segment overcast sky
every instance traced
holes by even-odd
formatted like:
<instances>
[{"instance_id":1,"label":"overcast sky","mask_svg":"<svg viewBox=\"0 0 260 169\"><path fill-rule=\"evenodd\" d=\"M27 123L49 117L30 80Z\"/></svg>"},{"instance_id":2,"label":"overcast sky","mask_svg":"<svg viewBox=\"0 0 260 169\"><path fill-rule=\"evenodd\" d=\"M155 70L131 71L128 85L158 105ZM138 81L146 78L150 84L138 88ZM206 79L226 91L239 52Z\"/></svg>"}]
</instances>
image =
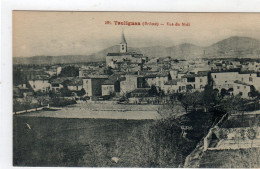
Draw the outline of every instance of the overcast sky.
<instances>
[{"instance_id":1,"label":"overcast sky","mask_svg":"<svg viewBox=\"0 0 260 169\"><path fill-rule=\"evenodd\" d=\"M252 14L244 13L183 13L140 13L94 12L29 12L15 11L13 14L13 57L25 57L41 55L49 55L53 56L60 55L88 55L119 43L121 39L121 32L124 31L128 46L133 47L142 47L162 45L163 46L171 46L183 43L191 43L200 46L208 46L220 40L233 36L245 36L260 39L260 14L250 13ZM114 21L155 22L165 24L164 26L119 26L114 24ZM166 26L167 22L176 23L189 22L190 26L184 27ZM113 25L106 25L104 21L111 21Z\"/></svg>"}]
</instances>

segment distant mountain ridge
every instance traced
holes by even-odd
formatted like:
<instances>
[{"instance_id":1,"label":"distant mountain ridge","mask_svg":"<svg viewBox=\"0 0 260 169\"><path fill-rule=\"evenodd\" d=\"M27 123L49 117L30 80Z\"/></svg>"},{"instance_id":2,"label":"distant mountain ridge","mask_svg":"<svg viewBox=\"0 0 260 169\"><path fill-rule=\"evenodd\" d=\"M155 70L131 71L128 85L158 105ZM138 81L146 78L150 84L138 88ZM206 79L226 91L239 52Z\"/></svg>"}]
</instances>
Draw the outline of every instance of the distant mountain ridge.
<instances>
[{"instance_id":1,"label":"distant mountain ridge","mask_svg":"<svg viewBox=\"0 0 260 169\"><path fill-rule=\"evenodd\" d=\"M203 58L219 58L238 57L242 58L249 57L255 58L260 56L260 42L259 40L247 37L232 36L232 37L222 40L211 45L206 47L197 46L193 44L188 43L184 43L179 45L169 47L161 46L153 46L149 47L135 48L129 47L127 51L141 53L150 58L159 57L164 57L169 56L173 58L179 59L180 58L184 59ZM13 64L55 64L62 63L60 64L69 63L75 63L95 61L104 61L107 53L112 53L119 52L119 46L115 45L90 55L76 55L54 56L36 56L24 58L20 57L13 57Z\"/></svg>"}]
</instances>

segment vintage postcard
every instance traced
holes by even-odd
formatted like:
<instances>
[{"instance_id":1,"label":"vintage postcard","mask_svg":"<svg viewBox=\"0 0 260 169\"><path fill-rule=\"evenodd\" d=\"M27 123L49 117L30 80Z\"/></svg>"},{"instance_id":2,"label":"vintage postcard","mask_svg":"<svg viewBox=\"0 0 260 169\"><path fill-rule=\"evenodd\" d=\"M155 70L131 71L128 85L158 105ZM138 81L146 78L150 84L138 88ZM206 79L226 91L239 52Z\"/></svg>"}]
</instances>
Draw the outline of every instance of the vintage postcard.
<instances>
[{"instance_id":1,"label":"vintage postcard","mask_svg":"<svg viewBox=\"0 0 260 169\"><path fill-rule=\"evenodd\" d=\"M175 168L260 168L260 13L196 13L130 12L95 12L13 11L13 153L13 166L56 167L118 167Z\"/></svg>"}]
</instances>

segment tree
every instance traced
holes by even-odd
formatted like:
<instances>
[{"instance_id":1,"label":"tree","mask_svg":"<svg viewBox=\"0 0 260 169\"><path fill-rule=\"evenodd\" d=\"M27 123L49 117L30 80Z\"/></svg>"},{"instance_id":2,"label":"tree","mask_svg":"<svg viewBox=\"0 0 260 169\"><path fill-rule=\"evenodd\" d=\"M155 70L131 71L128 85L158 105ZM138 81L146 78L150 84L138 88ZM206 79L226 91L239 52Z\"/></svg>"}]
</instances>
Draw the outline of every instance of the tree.
<instances>
[{"instance_id":1,"label":"tree","mask_svg":"<svg viewBox=\"0 0 260 169\"><path fill-rule=\"evenodd\" d=\"M69 91L67 87L64 87L60 89L61 95L64 97L68 97L72 96L72 92L70 90Z\"/></svg>"},{"instance_id":2,"label":"tree","mask_svg":"<svg viewBox=\"0 0 260 169\"><path fill-rule=\"evenodd\" d=\"M183 114L184 114L185 111L182 106L171 104L167 104L165 105L161 105L158 109L158 111L157 111L160 116L161 119L175 119L179 116Z\"/></svg>"},{"instance_id":3,"label":"tree","mask_svg":"<svg viewBox=\"0 0 260 169\"><path fill-rule=\"evenodd\" d=\"M78 68L74 66L68 66L64 67L61 71L61 72L59 76L62 77L77 77L79 74L79 68Z\"/></svg>"},{"instance_id":4,"label":"tree","mask_svg":"<svg viewBox=\"0 0 260 169\"><path fill-rule=\"evenodd\" d=\"M153 85L152 84L151 89L148 90L148 95L151 96L157 96L158 94L158 93L157 89L155 85Z\"/></svg>"},{"instance_id":5,"label":"tree","mask_svg":"<svg viewBox=\"0 0 260 169\"><path fill-rule=\"evenodd\" d=\"M205 106L205 107L210 108L212 104L213 105L217 105L220 101L217 95L218 93L218 91L213 90L211 86L207 85L206 84L205 89L203 93L203 102Z\"/></svg>"},{"instance_id":6,"label":"tree","mask_svg":"<svg viewBox=\"0 0 260 169\"><path fill-rule=\"evenodd\" d=\"M244 104L248 102L248 100L246 99L244 99L239 96L233 96L226 98L222 99L219 105L222 107L225 112L232 113L239 113L244 112Z\"/></svg>"},{"instance_id":7,"label":"tree","mask_svg":"<svg viewBox=\"0 0 260 169\"><path fill-rule=\"evenodd\" d=\"M185 109L187 113L188 108L191 106L195 108L198 105L202 105L203 103L203 99L202 101L203 95L202 95L203 93L197 91L193 93L187 93L183 95L180 99L181 103Z\"/></svg>"},{"instance_id":8,"label":"tree","mask_svg":"<svg viewBox=\"0 0 260 169\"><path fill-rule=\"evenodd\" d=\"M21 69L17 69L13 71L13 84L16 85L20 84L24 79L23 80L22 74L20 70Z\"/></svg>"},{"instance_id":9,"label":"tree","mask_svg":"<svg viewBox=\"0 0 260 169\"><path fill-rule=\"evenodd\" d=\"M223 88L223 90L222 88L220 94L222 98L227 95L228 95L228 94L227 90Z\"/></svg>"},{"instance_id":10,"label":"tree","mask_svg":"<svg viewBox=\"0 0 260 169\"><path fill-rule=\"evenodd\" d=\"M84 88L83 88L76 94L79 96L84 96L86 93Z\"/></svg>"},{"instance_id":11,"label":"tree","mask_svg":"<svg viewBox=\"0 0 260 169\"><path fill-rule=\"evenodd\" d=\"M49 104L50 100L50 97L46 96L37 96L36 99L37 100L39 105L41 106Z\"/></svg>"},{"instance_id":12,"label":"tree","mask_svg":"<svg viewBox=\"0 0 260 169\"><path fill-rule=\"evenodd\" d=\"M23 106L25 110L29 110L28 109L32 108L32 97L28 96L27 95L24 99Z\"/></svg>"},{"instance_id":13,"label":"tree","mask_svg":"<svg viewBox=\"0 0 260 169\"><path fill-rule=\"evenodd\" d=\"M255 88L254 86L250 86L250 92L248 93L249 97L255 98L253 97L259 97L259 93Z\"/></svg>"}]
</instances>

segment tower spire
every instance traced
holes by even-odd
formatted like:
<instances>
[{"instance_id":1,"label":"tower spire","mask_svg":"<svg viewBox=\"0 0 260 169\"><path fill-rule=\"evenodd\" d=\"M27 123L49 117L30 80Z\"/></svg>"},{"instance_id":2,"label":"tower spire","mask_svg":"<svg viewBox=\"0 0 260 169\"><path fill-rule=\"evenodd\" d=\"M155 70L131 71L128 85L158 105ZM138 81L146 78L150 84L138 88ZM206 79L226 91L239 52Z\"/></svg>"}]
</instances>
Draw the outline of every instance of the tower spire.
<instances>
[{"instance_id":1,"label":"tower spire","mask_svg":"<svg viewBox=\"0 0 260 169\"><path fill-rule=\"evenodd\" d=\"M123 30L122 33L120 47L120 53L126 53L127 51L127 44L124 34Z\"/></svg>"},{"instance_id":2,"label":"tower spire","mask_svg":"<svg viewBox=\"0 0 260 169\"><path fill-rule=\"evenodd\" d=\"M127 44L124 34L123 30L122 32L121 40L121 44Z\"/></svg>"}]
</instances>

